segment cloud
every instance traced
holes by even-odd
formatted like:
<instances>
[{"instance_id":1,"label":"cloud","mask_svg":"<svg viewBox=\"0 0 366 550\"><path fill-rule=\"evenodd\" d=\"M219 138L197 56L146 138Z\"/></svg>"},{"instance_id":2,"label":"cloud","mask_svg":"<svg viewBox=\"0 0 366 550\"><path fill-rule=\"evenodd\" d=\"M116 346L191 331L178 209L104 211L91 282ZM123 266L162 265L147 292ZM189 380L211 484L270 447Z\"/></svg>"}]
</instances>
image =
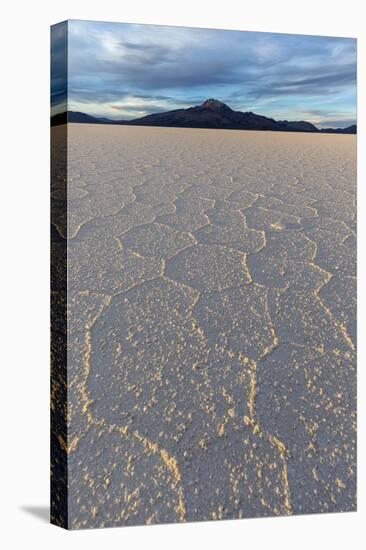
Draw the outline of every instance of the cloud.
<instances>
[{"instance_id":1,"label":"cloud","mask_svg":"<svg viewBox=\"0 0 366 550\"><path fill-rule=\"evenodd\" d=\"M50 98L51 102L51 112L53 114L67 110L67 95L68 91L67 86L67 23L63 22L51 27L51 94Z\"/></svg>"},{"instance_id":2,"label":"cloud","mask_svg":"<svg viewBox=\"0 0 366 550\"><path fill-rule=\"evenodd\" d=\"M354 119L350 119L344 118L346 119L339 119L331 120L319 121L317 124L318 127L323 128L345 128L350 126L356 124L356 120Z\"/></svg>"},{"instance_id":3,"label":"cloud","mask_svg":"<svg viewBox=\"0 0 366 550\"><path fill-rule=\"evenodd\" d=\"M355 118L356 43L354 39L173 27L146 25L69 21L68 108L105 116L134 118L136 112L147 114L160 107L167 110L197 104L209 97L216 97L234 108L275 115L276 112L295 119L304 106L318 108L326 120L328 111L345 111L349 119ZM65 83L58 80L55 73L52 98L55 103Z\"/></svg>"}]
</instances>

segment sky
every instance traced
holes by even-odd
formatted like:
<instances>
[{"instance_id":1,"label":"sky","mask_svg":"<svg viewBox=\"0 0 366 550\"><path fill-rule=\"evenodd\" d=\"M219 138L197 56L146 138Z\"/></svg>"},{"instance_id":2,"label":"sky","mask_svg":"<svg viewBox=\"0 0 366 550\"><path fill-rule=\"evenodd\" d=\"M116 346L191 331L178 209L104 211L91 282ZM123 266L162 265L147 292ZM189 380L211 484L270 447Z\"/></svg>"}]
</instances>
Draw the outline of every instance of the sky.
<instances>
[{"instance_id":1,"label":"sky","mask_svg":"<svg viewBox=\"0 0 366 550\"><path fill-rule=\"evenodd\" d=\"M345 127L356 122L356 39L345 38L175 27L71 20L53 27L51 37L51 103L52 113L68 110L79 111L96 116L129 120L153 113L194 106L209 98L215 98L227 104L234 110L250 111L280 120L306 120L320 127ZM68 34L66 60L66 38Z\"/></svg>"}]
</instances>

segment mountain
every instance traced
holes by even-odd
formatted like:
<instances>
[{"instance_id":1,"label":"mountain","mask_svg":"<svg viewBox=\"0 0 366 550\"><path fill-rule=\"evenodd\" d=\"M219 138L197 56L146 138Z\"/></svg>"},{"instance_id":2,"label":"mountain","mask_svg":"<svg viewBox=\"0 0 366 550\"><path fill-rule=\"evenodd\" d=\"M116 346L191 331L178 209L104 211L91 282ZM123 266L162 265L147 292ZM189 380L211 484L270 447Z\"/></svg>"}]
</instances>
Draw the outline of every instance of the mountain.
<instances>
[{"instance_id":1,"label":"mountain","mask_svg":"<svg viewBox=\"0 0 366 550\"><path fill-rule=\"evenodd\" d=\"M309 132L316 132L319 130L316 126L309 122L303 121L290 121L284 120L286 121L278 121L278 123L283 131Z\"/></svg>"},{"instance_id":2,"label":"mountain","mask_svg":"<svg viewBox=\"0 0 366 550\"><path fill-rule=\"evenodd\" d=\"M356 125L343 129L324 129L320 130L310 122L302 121L279 121L250 112L235 111L225 104L211 97L200 105L193 107L152 114L132 120L113 120L106 118L99 118L79 112L70 111L51 117L51 125L65 124L67 117L67 122L101 124L115 124L172 127L224 129L302 132L356 133Z\"/></svg>"},{"instance_id":3,"label":"mountain","mask_svg":"<svg viewBox=\"0 0 366 550\"><path fill-rule=\"evenodd\" d=\"M212 98L207 100L200 105L193 107L148 115L132 121L134 125L165 126L199 128L241 129L252 130L279 130L278 123L273 119L258 115L250 112L244 113L239 111L235 111L225 104Z\"/></svg>"},{"instance_id":4,"label":"mountain","mask_svg":"<svg viewBox=\"0 0 366 550\"><path fill-rule=\"evenodd\" d=\"M65 124L68 122L68 112L64 112L51 116L51 126L56 126L60 125Z\"/></svg>"},{"instance_id":5,"label":"mountain","mask_svg":"<svg viewBox=\"0 0 366 550\"><path fill-rule=\"evenodd\" d=\"M56 126L61 124L70 123L79 123L102 124L122 124L124 121L116 121L106 118L97 118L91 115L86 114L81 112L68 111L66 112L60 113L51 117L51 126Z\"/></svg>"},{"instance_id":6,"label":"mountain","mask_svg":"<svg viewBox=\"0 0 366 550\"><path fill-rule=\"evenodd\" d=\"M349 127L343 128L325 128L320 130L321 132L328 133L347 134L356 134L357 132L357 125L350 125Z\"/></svg>"}]
</instances>

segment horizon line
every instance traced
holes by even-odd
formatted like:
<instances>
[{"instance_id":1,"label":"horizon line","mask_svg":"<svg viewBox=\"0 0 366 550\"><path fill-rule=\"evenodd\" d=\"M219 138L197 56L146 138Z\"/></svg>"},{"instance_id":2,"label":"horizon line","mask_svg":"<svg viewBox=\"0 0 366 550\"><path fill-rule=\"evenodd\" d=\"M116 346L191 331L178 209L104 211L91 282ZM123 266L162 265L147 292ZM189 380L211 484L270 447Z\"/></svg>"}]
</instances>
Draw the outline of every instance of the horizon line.
<instances>
[{"instance_id":1,"label":"horizon line","mask_svg":"<svg viewBox=\"0 0 366 550\"><path fill-rule=\"evenodd\" d=\"M319 126L315 123L309 121L305 119L288 118L284 119L276 119L274 116L262 115L253 111L244 111L232 109L228 104L214 98L208 98L200 103L188 107L184 107L176 109L158 111L146 114L139 117L135 117L130 119L124 118L111 118L107 116L91 114L85 111L76 110L72 109L68 109L52 114L52 105L51 108L51 119L56 116L60 116L69 113L77 113L91 117L97 120L106 120L113 124L124 123L131 123L134 121L140 120L146 117L166 113L186 110L204 105L207 101L215 101L227 107L235 113L253 114L264 117L268 119L271 119L278 123L283 122L296 123L305 122L314 126L317 130L321 131L326 129L333 130L343 130L357 125L357 117L353 123L343 126Z\"/></svg>"}]
</instances>

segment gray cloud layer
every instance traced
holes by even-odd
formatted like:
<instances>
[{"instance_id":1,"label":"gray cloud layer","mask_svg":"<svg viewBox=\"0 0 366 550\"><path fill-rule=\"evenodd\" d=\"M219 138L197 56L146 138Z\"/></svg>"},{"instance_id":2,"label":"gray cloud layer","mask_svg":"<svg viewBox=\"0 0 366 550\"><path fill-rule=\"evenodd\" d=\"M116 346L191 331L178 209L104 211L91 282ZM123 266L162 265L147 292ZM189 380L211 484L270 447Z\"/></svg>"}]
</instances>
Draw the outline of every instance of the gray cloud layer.
<instances>
[{"instance_id":1,"label":"gray cloud layer","mask_svg":"<svg viewBox=\"0 0 366 550\"><path fill-rule=\"evenodd\" d=\"M227 102L234 108L246 109L273 115L288 114L295 118L317 108L319 112L318 118L326 120L329 112L340 113L339 119L354 120L356 97L356 43L354 39L199 29L124 24L71 21L69 25L69 105L85 111L118 118L121 112L125 118L133 118L138 113L146 113L195 104L211 96ZM55 79L52 90L55 101L64 83Z\"/></svg>"}]
</instances>

